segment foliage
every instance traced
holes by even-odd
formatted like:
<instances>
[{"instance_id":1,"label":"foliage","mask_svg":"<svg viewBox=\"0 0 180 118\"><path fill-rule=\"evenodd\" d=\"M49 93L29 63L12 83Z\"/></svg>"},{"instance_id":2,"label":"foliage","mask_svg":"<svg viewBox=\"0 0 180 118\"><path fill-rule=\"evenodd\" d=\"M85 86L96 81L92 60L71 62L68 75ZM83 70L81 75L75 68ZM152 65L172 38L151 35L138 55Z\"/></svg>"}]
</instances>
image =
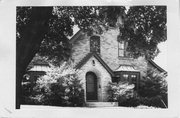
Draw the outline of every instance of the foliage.
<instances>
[{"instance_id":1,"label":"foliage","mask_svg":"<svg viewBox=\"0 0 180 118\"><path fill-rule=\"evenodd\" d=\"M160 52L157 46L159 42L166 41L166 6L130 6L129 10L122 6L72 6L74 7L66 6L53 7L51 14L52 16L48 19L47 23L48 25L47 29L48 29L46 34L42 34L43 40L41 40L41 44L38 48L36 54L38 51L40 55L47 56L48 59L53 60L53 62L57 64L59 62L63 60L67 60L70 55L70 46L68 41L68 37L73 35L73 26L76 25L81 29L85 31L100 33L103 33L103 29L107 29L110 27L117 27L117 22L120 30L120 38L117 40L127 40L129 44L127 49L133 53L134 57L138 57L144 55L148 58L153 58ZM46 7L37 9L36 7L17 7L17 42L23 39L24 28L27 27L33 23L41 22L41 18L38 18L35 10L46 10ZM44 15L42 11L39 16L46 18L45 13Z\"/></svg>"},{"instance_id":2,"label":"foliage","mask_svg":"<svg viewBox=\"0 0 180 118\"><path fill-rule=\"evenodd\" d=\"M67 60L70 56L70 51L71 51L68 37L73 35L73 26L76 25L82 30L87 31L91 34L93 32L99 33L103 33L104 30L108 30L109 27L116 27L117 19L120 19L119 24L120 34L118 40L127 40L129 44L128 49L132 52L134 57L145 56L148 58L153 58L158 55L159 50L157 46L161 41L166 41L166 6L131 6L128 11L124 6L77 6L73 7L66 6L62 7L17 7L16 32L16 67L17 72L16 76L17 80L16 90L17 98L16 104L19 104L20 90L21 82L24 74L28 65L36 54L38 53L42 56L46 56L47 59L51 60L54 64L59 65L61 61Z\"/></svg>"},{"instance_id":3,"label":"foliage","mask_svg":"<svg viewBox=\"0 0 180 118\"><path fill-rule=\"evenodd\" d=\"M145 99L147 99L143 101L150 101L145 104L151 104L152 106L161 107L166 107L168 106L167 99L167 82L165 77L167 76L163 74L165 73L160 73L160 74L158 73L154 70L150 69L149 71L148 69L147 75L140 83L138 94Z\"/></svg>"},{"instance_id":4,"label":"foliage","mask_svg":"<svg viewBox=\"0 0 180 118\"><path fill-rule=\"evenodd\" d=\"M166 75L165 75L162 73L157 73L157 71L153 70L149 69L151 70L148 70L147 75L144 79L140 81L138 91L134 91L132 85L130 85L122 83L117 84L115 83L111 83L110 82L108 91L109 95L109 101L118 101L120 106L133 107L135 107L141 105L151 106L156 107L167 108L168 104L167 99L167 83L165 79Z\"/></svg>"},{"instance_id":5,"label":"foliage","mask_svg":"<svg viewBox=\"0 0 180 118\"><path fill-rule=\"evenodd\" d=\"M37 79L36 85L33 89L33 94L32 95L27 97L28 98L29 97L26 102L29 102L29 104L41 104L45 105L64 106L83 106L84 104L84 91L82 87L82 84L77 75L80 71L72 69L68 64L64 64L60 67L52 67L50 71L47 72L47 75L41 77Z\"/></svg>"},{"instance_id":6,"label":"foliage","mask_svg":"<svg viewBox=\"0 0 180 118\"><path fill-rule=\"evenodd\" d=\"M160 42L166 41L167 37L167 33L166 35L167 30L166 21L167 23L166 14L167 10L166 6L133 6L129 8L125 17L124 22L120 27L120 32L121 32L119 40L124 40L128 41L128 50L132 52L134 57L144 56L145 54L146 58L150 58L153 59L159 52L159 50L157 46Z\"/></svg>"},{"instance_id":7,"label":"foliage","mask_svg":"<svg viewBox=\"0 0 180 118\"><path fill-rule=\"evenodd\" d=\"M128 99L133 97L135 95L133 90L134 86L133 84L131 85L127 84L129 83L121 82L117 83L119 84L115 83L109 83L108 90L109 97L109 101L113 101L114 103L114 101L119 103L119 105Z\"/></svg>"}]
</instances>

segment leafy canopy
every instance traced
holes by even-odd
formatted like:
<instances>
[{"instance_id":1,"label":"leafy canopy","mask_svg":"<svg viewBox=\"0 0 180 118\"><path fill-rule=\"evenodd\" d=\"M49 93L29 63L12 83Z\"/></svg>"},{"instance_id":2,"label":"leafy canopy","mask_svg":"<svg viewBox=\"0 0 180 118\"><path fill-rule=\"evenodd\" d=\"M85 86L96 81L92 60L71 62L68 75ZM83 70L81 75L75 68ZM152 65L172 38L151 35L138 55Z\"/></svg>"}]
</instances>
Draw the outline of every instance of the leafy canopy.
<instances>
[{"instance_id":1,"label":"leafy canopy","mask_svg":"<svg viewBox=\"0 0 180 118\"><path fill-rule=\"evenodd\" d=\"M122 40L127 40L129 45L128 49L132 52L134 57L144 56L144 55L148 58L152 59L156 56L157 56L160 51L157 46L160 42L166 41L167 37L166 36L167 29L166 24L166 6L136 6L134 7L130 7L125 17L123 25L120 26L120 33L121 31L120 38Z\"/></svg>"},{"instance_id":2,"label":"leafy canopy","mask_svg":"<svg viewBox=\"0 0 180 118\"><path fill-rule=\"evenodd\" d=\"M117 41L124 40L128 41L128 50L132 53L134 57L145 56L152 59L160 52L157 46L160 42L166 41L166 30L167 32L166 23L166 6L132 6L127 9L123 6L59 6L57 7L53 7L52 16L49 20L48 25L48 32L43 37L38 53L43 56L45 56L49 59L55 61L53 62L58 62L62 60L67 60L70 55L70 50L69 37L73 35L73 26L76 25L82 30L91 34L92 32L101 33L111 27L119 27L120 33ZM33 20L32 15L32 11L33 7L17 7L17 44L19 39L21 41L21 36L23 32L23 28L29 24ZM43 16L36 16L38 17L44 17Z\"/></svg>"}]
</instances>

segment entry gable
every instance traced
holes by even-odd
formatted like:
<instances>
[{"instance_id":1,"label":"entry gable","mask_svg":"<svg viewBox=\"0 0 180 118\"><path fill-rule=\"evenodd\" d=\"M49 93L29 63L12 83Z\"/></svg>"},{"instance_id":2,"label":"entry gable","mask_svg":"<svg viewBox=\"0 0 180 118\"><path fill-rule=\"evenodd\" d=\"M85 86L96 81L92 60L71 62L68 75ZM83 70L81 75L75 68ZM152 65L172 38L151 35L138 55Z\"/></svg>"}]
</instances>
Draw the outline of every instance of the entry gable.
<instances>
[{"instance_id":1,"label":"entry gable","mask_svg":"<svg viewBox=\"0 0 180 118\"><path fill-rule=\"evenodd\" d=\"M94 52L91 52L87 54L75 67L77 69L81 68L93 55L100 63L110 74L112 76L114 76L114 73L113 72L106 63L102 60L100 56Z\"/></svg>"}]
</instances>

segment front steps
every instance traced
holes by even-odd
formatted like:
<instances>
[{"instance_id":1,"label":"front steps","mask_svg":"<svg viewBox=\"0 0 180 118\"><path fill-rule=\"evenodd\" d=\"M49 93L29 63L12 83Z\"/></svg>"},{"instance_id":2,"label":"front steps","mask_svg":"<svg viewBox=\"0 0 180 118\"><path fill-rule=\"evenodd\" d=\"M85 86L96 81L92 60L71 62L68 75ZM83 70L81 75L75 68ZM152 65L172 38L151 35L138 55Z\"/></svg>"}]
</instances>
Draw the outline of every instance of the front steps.
<instances>
[{"instance_id":1,"label":"front steps","mask_svg":"<svg viewBox=\"0 0 180 118\"><path fill-rule=\"evenodd\" d=\"M86 102L86 107L118 107L118 102Z\"/></svg>"}]
</instances>

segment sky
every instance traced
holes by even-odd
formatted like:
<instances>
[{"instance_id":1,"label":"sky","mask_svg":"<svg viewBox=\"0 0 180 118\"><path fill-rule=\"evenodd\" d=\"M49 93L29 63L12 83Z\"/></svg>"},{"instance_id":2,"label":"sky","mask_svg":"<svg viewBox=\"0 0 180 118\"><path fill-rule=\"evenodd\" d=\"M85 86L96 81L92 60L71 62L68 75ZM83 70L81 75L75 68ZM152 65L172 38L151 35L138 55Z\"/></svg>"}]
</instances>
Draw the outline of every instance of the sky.
<instances>
[{"instance_id":1,"label":"sky","mask_svg":"<svg viewBox=\"0 0 180 118\"><path fill-rule=\"evenodd\" d=\"M167 45L168 47L167 42L163 42L158 44L158 48L160 49L160 53L156 56L158 57L155 57L154 62L159 65L159 66L165 70L167 70Z\"/></svg>"}]
</instances>

